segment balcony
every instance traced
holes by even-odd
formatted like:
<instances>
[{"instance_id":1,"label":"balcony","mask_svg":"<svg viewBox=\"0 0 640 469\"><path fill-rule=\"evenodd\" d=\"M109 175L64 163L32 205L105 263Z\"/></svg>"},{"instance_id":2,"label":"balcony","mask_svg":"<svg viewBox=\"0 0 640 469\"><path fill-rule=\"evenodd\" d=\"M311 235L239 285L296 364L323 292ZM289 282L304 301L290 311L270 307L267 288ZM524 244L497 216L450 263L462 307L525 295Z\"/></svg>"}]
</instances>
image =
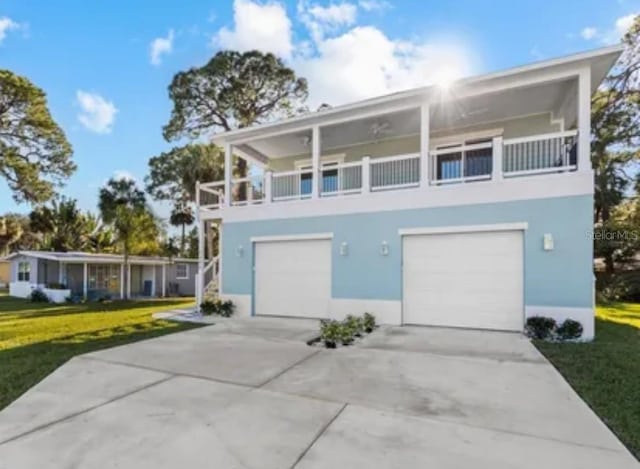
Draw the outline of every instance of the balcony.
<instances>
[{"instance_id":1,"label":"balcony","mask_svg":"<svg viewBox=\"0 0 640 469\"><path fill-rule=\"evenodd\" d=\"M367 156L358 161L325 163L319 173L319 198L346 197L384 191L397 191L426 186L439 186L488 182L512 178L539 176L551 173L563 173L577 170L577 156L578 130L572 130L525 137L505 139L499 136L482 140L441 146L429 152L427 165L428 181L423 182L421 153L413 153L372 158ZM269 171L231 180L229 207L287 202L312 198L314 173L310 167L284 171ZM225 181L199 183L199 205L202 210L213 211L225 206Z\"/></svg>"}]
</instances>

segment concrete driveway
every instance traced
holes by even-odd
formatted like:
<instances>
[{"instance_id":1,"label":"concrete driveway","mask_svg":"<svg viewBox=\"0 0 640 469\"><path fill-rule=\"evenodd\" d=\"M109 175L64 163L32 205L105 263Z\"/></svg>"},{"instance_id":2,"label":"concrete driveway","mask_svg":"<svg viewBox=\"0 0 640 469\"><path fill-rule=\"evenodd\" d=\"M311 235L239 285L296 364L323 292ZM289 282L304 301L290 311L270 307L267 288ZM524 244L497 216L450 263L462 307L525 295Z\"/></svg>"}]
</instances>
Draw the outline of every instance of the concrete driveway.
<instances>
[{"instance_id":1,"label":"concrete driveway","mask_svg":"<svg viewBox=\"0 0 640 469\"><path fill-rule=\"evenodd\" d=\"M527 340L513 334L422 328L383 328L356 346L334 351L308 347L303 341L314 334L316 321L257 318L225 321L216 325L82 356L70 361L0 413L0 469L37 468L213 468L308 469L345 467L388 468L432 467L437 468L639 468L639 464Z\"/></svg>"}]
</instances>

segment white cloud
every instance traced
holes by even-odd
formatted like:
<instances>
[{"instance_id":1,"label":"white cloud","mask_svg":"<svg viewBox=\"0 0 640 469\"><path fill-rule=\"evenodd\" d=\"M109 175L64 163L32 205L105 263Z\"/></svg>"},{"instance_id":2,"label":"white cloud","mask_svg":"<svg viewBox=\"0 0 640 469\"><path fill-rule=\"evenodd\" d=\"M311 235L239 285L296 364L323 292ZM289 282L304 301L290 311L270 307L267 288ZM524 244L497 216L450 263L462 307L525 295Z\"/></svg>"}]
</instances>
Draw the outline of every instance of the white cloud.
<instances>
[{"instance_id":1,"label":"white cloud","mask_svg":"<svg viewBox=\"0 0 640 469\"><path fill-rule=\"evenodd\" d=\"M634 20L638 13L631 13L631 14L618 18L615 23L615 32L619 38L623 37L633 24Z\"/></svg>"},{"instance_id":2,"label":"white cloud","mask_svg":"<svg viewBox=\"0 0 640 469\"><path fill-rule=\"evenodd\" d=\"M156 38L151 42L150 47L150 63L157 66L161 64L163 55L166 55L171 53L173 49L174 32L171 28L168 33L167 37L160 37Z\"/></svg>"},{"instance_id":3,"label":"white cloud","mask_svg":"<svg viewBox=\"0 0 640 469\"><path fill-rule=\"evenodd\" d=\"M392 5L388 2L384 0L361 0L357 3L359 7L366 11L381 11L386 10L392 8Z\"/></svg>"},{"instance_id":4,"label":"white cloud","mask_svg":"<svg viewBox=\"0 0 640 469\"><path fill-rule=\"evenodd\" d=\"M315 4L309 4L304 0L300 0L297 6L297 10L300 20L307 28L311 36L315 42L321 41L326 34L330 32L336 32L340 27L353 25L356 21L357 10L357 6L353 4L345 2L338 4L332 4L326 7Z\"/></svg>"},{"instance_id":5,"label":"white cloud","mask_svg":"<svg viewBox=\"0 0 640 469\"><path fill-rule=\"evenodd\" d=\"M622 16L616 19L613 25L609 27L600 29L591 26L583 28L579 35L586 40L591 40L595 39L604 44L614 44L620 42L620 41L631 27L638 13L630 13L630 14Z\"/></svg>"},{"instance_id":6,"label":"white cloud","mask_svg":"<svg viewBox=\"0 0 640 469\"><path fill-rule=\"evenodd\" d=\"M115 116L118 111L114 104L98 94L77 90L76 95L77 103L80 107L80 111L77 116L78 120L84 127L93 132L103 134L110 133L115 120Z\"/></svg>"},{"instance_id":7,"label":"white cloud","mask_svg":"<svg viewBox=\"0 0 640 469\"><path fill-rule=\"evenodd\" d=\"M597 28L593 27L584 27L580 33L581 37L586 40L590 40L596 37L598 33L598 32Z\"/></svg>"},{"instance_id":8,"label":"white cloud","mask_svg":"<svg viewBox=\"0 0 640 469\"><path fill-rule=\"evenodd\" d=\"M339 36L326 39L316 44L317 50L313 56L296 61L294 65L300 75L308 79L311 96L309 105L313 108L324 102L335 105L436 82L443 74L456 78L471 72L472 63L463 48L454 45L428 42L418 43L391 39L378 29L371 26L358 26Z\"/></svg>"},{"instance_id":9,"label":"white cloud","mask_svg":"<svg viewBox=\"0 0 640 469\"><path fill-rule=\"evenodd\" d=\"M226 27L221 28L213 38L213 46L243 51L257 49L266 52L271 52L286 59L290 57L293 49L292 40L291 22L283 5L273 1L263 4L246 0L234 0L234 28L230 29Z\"/></svg>"},{"instance_id":10,"label":"white cloud","mask_svg":"<svg viewBox=\"0 0 640 469\"><path fill-rule=\"evenodd\" d=\"M8 32L14 30L20 29L20 24L5 16L6 17L0 17L0 42L1 44L6 37Z\"/></svg>"},{"instance_id":11,"label":"white cloud","mask_svg":"<svg viewBox=\"0 0 640 469\"><path fill-rule=\"evenodd\" d=\"M356 25L357 8L355 4L345 2L324 7L301 0L297 5L297 19L307 28L310 38L293 43L291 28L292 21L280 3L257 4L248 0L235 0L234 25L221 29L213 39L217 45L243 50L255 48L284 56L299 76L308 78L310 94L308 105L313 109L323 102L335 105L436 82L443 75L458 77L469 74L474 68L472 57L462 45L439 41L408 41L390 37L376 27Z\"/></svg>"}]
</instances>

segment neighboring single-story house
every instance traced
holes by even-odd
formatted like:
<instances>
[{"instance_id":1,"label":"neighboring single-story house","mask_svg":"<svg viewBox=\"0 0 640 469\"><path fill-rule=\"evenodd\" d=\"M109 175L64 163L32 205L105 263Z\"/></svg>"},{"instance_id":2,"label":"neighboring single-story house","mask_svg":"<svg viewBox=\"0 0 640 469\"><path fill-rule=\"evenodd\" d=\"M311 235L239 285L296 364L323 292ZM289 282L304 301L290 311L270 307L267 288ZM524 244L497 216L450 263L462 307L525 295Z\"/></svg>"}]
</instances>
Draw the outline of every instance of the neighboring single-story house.
<instances>
[{"instance_id":1,"label":"neighboring single-story house","mask_svg":"<svg viewBox=\"0 0 640 469\"><path fill-rule=\"evenodd\" d=\"M10 296L27 297L35 288L60 290L63 285L71 295L95 299L103 297L118 298L127 297L155 297L185 295L190 296L195 294L195 276L197 272L197 259L138 256L129 256L129 275L125 276L124 256L117 254L98 254L79 252L19 251L6 257L5 260L10 262Z\"/></svg>"}]
</instances>

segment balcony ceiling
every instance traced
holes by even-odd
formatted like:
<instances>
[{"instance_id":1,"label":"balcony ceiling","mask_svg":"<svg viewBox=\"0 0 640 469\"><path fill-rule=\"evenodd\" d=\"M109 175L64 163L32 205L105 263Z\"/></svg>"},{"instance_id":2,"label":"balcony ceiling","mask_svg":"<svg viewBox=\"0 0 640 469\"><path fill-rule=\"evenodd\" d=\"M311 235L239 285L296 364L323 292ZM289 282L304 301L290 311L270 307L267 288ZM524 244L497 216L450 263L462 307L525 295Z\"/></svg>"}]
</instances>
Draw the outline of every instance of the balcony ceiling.
<instances>
[{"instance_id":1,"label":"balcony ceiling","mask_svg":"<svg viewBox=\"0 0 640 469\"><path fill-rule=\"evenodd\" d=\"M455 132L457 128L462 132L466 128L492 124L496 126L502 121L524 116L553 112L554 118L564 117L567 127L572 126L576 113L576 105L577 81L573 79L542 84L530 87L505 90L498 93L488 94L461 99L456 99L455 94L442 92L441 101L431 105L431 133ZM408 110L340 123L321 127L322 153L353 145L378 142L382 140L419 135L420 112L417 108ZM249 142L250 147L269 158L278 158L296 155L307 155L311 153L311 130L305 130L266 138Z\"/></svg>"}]
</instances>

